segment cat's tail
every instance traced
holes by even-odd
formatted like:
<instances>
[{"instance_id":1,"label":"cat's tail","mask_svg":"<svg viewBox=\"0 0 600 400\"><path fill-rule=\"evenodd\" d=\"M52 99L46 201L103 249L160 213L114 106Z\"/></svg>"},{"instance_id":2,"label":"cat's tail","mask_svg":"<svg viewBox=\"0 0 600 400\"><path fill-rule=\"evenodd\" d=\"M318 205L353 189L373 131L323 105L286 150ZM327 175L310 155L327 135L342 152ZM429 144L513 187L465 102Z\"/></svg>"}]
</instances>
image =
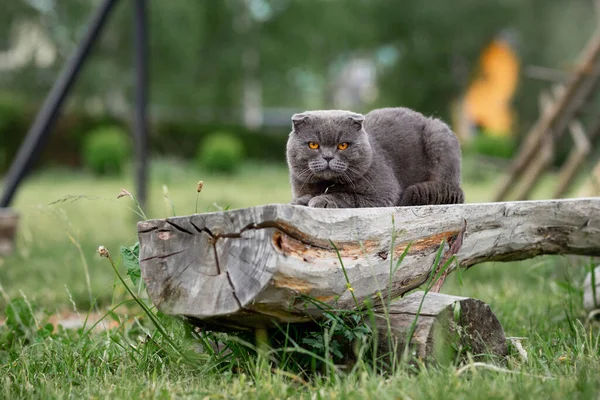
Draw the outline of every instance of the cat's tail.
<instances>
[{"instance_id":1,"label":"cat's tail","mask_svg":"<svg viewBox=\"0 0 600 400\"><path fill-rule=\"evenodd\" d=\"M464 192L460 187L443 182L431 181L426 181L412 185L406 188L402 194L400 201L399 206L439 205L444 204L459 204L464 203Z\"/></svg>"}]
</instances>

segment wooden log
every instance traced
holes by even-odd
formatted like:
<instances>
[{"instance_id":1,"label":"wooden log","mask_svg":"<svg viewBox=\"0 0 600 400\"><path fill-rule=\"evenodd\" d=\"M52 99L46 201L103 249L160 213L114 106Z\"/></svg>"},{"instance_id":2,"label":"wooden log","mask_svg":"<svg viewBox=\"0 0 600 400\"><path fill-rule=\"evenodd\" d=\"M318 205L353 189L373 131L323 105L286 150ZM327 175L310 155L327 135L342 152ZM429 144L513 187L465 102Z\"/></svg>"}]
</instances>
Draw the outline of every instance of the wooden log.
<instances>
[{"instance_id":1,"label":"wooden log","mask_svg":"<svg viewBox=\"0 0 600 400\"><path fill-rule=\"evenodd\" d=\"M562 167L558 179L558 183L553 196L555 198L561 198L566 194L575 181L575 176L584 165L587 157L591 152L597 140L600 136L600 117L597 117L591 125L589 132L589 136L586 135L582 127L571 131L580 133L573 133L575 146L571 151L566 161Z\"/></svg>"},{"instance_id":2,"label":"wooden log","mask_svg":"<svg viewBox=\"0 0 600 400\"><path fill-rule=\"evenodd\" d=\"M14 245L15 235L19 219L19 215L15 212L7 208L0 208L0 256L6 256L12 253L14 249Z\"/></svg>"},{"instance_id":3,"label":"wooden log","mask_svg":"<svg viewBox=\"0 0 600 400\"><path fill-rule=\"evenodd\" d=\"M436 266L435 261L439 250L448 259L454 251L457 265L467 267L486 261L511 261L547 254L600 255L600 198L410 207L351 209L319 209L288 205L269 205L251 208L138 222L141 269L151 300L165 314L186 316L217 328L263 327L275 322L303 322L322 314L322 303L343 309L361 307L363 302L378 303L389 293L395 298L423 284ZM396 262L404 252L406 256L397 267Z\"/></svg>"},{"instance_id":4,"label":"wooden log","mask_svg":"<svg viewBox=\"0 0 600 400\"><path fill-rule=\"evenodd\" d=\"M594 166L591 170L589 176L585 181L582 187L576 192L574 197L595 197L600 196L600 159Z\"/></svg>"},{"instance_id":5,"label":"wooden log","mask_svg":"<svg viewBox=\"0 0 600 400\"><path fill-rule=\"evenodd\" d=\"M541 145L540 153L537 158L531 161L530 166L521 174L521 183L518 187L517 192L515 196L517 200L527 200L544 172L551 164L554 152L554 144L551 137Z\"/></svg>"},{"instance_id":6,"label":"wooden log","mask_svg":"<svg viewBox=\"0 0 600 400\"><path fill-rule=\"evenodd\" d=\"M594 275L592 280L592 272L588 273L584 281L584 296L583 301L585 310L589 312L595 311L600 309L600 267L596 267L593 271Z\"/></svg>"},{"instance_id":7,"label":"wooden log","mask_svg":"<svg viewBox=\"0 0 600 400\"><path fill-rule=\"evenodd\" d=\"M549 125L551 120L557 112L556 103L551 94L544 91L539 94L539 102L540 114L539 118L534 125L526 135L508 170L501 180L493 201L499 201L506 200L513 189L520 176L527 168L531 162L539 152L542 140L547 134Z\"/></svg>"},{"instance_id":8,"label":"wooden log","mask_svg":"<svg viewBox=\"0 0 600 400\"><path fill-rule=\"evenodd\" d=\"M467 352L474 356L495 356L504 357L507 353L506 338L501 324L488 305L477 299L431 293L426 294L420 290L390 304L387 317L382 313L376 315L375 324L378 334L378 351L381 356L395 355L397 360L403 356L407 338L415 325L409 347L410 354L418 359L442 361L443 360L454 361L460 350L463 357Z\"/></svg>"}]
</instances>

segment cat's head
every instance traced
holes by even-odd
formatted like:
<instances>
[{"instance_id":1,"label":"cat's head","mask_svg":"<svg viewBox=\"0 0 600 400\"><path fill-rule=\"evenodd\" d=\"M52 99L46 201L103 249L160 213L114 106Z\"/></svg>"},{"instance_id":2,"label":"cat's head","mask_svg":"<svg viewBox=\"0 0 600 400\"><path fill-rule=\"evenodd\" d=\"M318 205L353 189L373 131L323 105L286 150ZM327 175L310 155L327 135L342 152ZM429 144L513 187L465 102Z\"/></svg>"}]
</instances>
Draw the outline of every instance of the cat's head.
<instances>
[{"instance_id":1,"label":"cat's head","mask_svg":"<svg viewBox=\"0 0 600 400\"><path fill-rule=\"evenodd\" d=\"M310 111L292 115L292 121L293 129L289 137L287 145L287 160L293 174L300 180L311 182L322 180L348 181L361 176L365 173L371 164L373 155L367 134L363 128L364 116L350 111L332 110Z\"/></svg>"}]
</instances>

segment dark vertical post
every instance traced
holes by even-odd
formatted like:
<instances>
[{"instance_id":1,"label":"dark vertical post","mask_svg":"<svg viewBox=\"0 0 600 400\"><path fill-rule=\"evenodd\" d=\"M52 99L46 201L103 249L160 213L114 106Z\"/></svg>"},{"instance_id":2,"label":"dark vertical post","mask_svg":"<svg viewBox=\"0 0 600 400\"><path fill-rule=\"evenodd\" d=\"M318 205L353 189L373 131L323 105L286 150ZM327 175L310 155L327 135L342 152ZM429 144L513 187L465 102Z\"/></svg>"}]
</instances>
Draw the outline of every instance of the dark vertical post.
<instances>
[{"instance_id":1,"label":"dark vertical post","mask_svg":"<svg viewBox=\"0 0 600 400\"><path fill-rule=\"evenodd\" d=\"M134 22L135 30L134 34L135 54L135 105L134 126L135 158L136 196L142 207L146 206L147 194L147 172L148 160L147 149L148 145L147 132L147 53L148 49L147 26L147 0L134 0Z\"/></svg>"},{"instance_id":2,"label":"dark vertical post","mask_svg":"<svg viewBox=\"0 0 600 400\"><path fill-rule=\"evenodd\" d=\"M58 115L64 100L76 79L85 60L105 24L111 10L118 0L105 0L92 17L89 24L88 29L72 56L63 68L29 130L6 176L4 191L0 200L0 207L6 207L10 204L18 186L49 135Z\"/></svg>"}]
</instances>

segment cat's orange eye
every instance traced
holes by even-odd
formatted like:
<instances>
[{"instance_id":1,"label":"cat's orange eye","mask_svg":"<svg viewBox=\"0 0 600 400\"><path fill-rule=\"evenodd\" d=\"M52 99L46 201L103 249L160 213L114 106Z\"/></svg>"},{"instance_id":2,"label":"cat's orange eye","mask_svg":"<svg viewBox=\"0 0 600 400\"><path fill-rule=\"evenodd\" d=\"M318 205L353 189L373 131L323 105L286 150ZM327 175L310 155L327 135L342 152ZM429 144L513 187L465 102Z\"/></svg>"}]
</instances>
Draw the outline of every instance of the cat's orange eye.
<instances>
[{"instance_id":1,"label":"cat's orange eye","mask_svg":"<svg viewBox=\"0 0 600 400\"><path fill-rule=\"evenodd\" d=\"M315 142L309 142L308 144L309 148L313 149L317 149L319 148L319 144Z\"/></svg>"},{"instance_id":2,"label":"cat's orange eye","mask_svg":"<svg viewBox=\"0 0 600 400\"><path fill-rule=\"evenodd\" d=\"M349 144L345 142L343 143L338 144L337 148L340 150L346 150L348 148Z\"/></svg>"}]
</instances>

